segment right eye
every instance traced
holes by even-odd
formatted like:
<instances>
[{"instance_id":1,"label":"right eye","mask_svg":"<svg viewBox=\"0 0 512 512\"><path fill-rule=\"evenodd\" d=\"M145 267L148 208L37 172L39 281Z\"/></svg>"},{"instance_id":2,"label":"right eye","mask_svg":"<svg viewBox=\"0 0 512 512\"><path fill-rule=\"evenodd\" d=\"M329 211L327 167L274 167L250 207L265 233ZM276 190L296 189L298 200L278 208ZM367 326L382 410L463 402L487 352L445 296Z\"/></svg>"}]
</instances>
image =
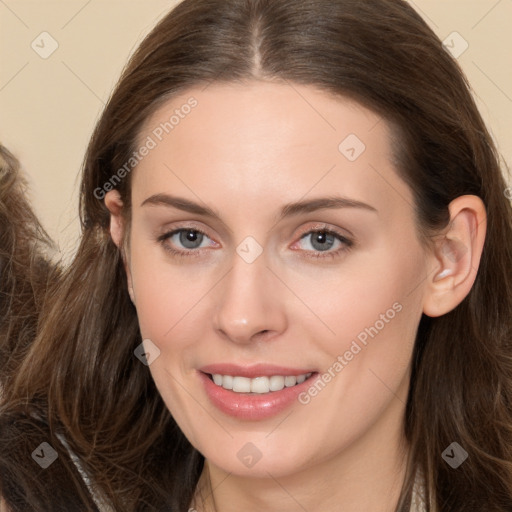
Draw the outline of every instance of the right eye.
<instances>
[{"instance_id":1,"label":"right eye","mask_svg":"<svg viewBox=\"0 0 512 512\"><path fill-rule=\"evenodd\" d=\"M186 257L193 256L198 256L198 249L205 247L210 247L215 244L204 232L194 227L185 227L173 230L158 237L157 241L162 244L165 250L174 255ZM181 245L184 249L177 249L174 247ZM210 240L209 243L206 239ZM172 244L169 243L170 240ZM207 242L203 245L201 244Z\"/></svg>"}]
</instances>

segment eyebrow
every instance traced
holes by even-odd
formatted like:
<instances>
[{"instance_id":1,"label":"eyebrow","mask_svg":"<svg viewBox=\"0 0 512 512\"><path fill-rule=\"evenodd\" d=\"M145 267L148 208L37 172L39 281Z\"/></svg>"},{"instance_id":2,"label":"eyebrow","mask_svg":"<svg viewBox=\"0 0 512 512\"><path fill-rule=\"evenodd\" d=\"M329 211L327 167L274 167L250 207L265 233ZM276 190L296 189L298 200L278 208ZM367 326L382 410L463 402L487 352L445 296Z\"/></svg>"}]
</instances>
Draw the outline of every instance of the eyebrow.
<instances>
[{"instance_id":1,"label":"eyebrow","mask_svg":"<svg viewBox=\"0 0 512 512\"><path fill-rule=\"evenodd\" d=\"M290 217L308 213L322 209L357 208L378 213L377 209L370 205L360 201L340 196L329 196L288 203L282 207L278 217L278 221ZM141 207L146 205L153 206L167 206L192 213L221 221L220 216L217 212L205 205L204 206L184 198L167 194L160 193L150 196L141 203Z\"/></svg>"}]
</instances>

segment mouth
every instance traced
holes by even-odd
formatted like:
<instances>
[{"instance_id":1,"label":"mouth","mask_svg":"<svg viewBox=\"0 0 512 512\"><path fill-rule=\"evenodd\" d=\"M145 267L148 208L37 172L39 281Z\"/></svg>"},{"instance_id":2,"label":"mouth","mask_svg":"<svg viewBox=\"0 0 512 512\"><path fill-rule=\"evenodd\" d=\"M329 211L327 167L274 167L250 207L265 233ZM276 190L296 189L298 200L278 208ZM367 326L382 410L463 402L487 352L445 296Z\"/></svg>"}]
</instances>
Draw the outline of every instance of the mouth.
<instances>
[{"instance_id":1,"label":"mouth","mask_svg":"<svg viewBox=\"0 0 512 512\"><path fill-rule=\"evenodd\" d=\"M298 403L298 396L312 386L320 373L311 369L282 367L273 365L261 364L248 367L229 364L216 364L199 369L197 374L207 397L212 405L221 412L239 420L256 421L268 419L277 415Z\"/></svg>"},{"instance_id":2,"label":"mouth","mask_svg":"<svg viewBox=\"0 0 512 512\"><path fill-rule=\"evenodd\" d=\"M286 388L290 388L301 384L313 376L313 372L304 373L296 375L273 375L269 376L263 375L252 378L236 375L225 375L216 373L212 374L203 372L215 385L224 389L237 393L252 395L260 395L278 392Z\"/></svg>"},{"instance_id":3,"label":"mouth","mask_svg":"<svg viewBox=\"0 0 512 512\"><path fill-rule=\"evenodd\" d=\"M212 405L222 412L237 419L254 421L268 419L284 411L298 402L298 396L303 393L312 385L319 375L318 371L312 367L304 366L291 367L262 362L255 364L225 363L210 364L201 367L196 371L207 397Z\"/></svg>"}]
</instances>

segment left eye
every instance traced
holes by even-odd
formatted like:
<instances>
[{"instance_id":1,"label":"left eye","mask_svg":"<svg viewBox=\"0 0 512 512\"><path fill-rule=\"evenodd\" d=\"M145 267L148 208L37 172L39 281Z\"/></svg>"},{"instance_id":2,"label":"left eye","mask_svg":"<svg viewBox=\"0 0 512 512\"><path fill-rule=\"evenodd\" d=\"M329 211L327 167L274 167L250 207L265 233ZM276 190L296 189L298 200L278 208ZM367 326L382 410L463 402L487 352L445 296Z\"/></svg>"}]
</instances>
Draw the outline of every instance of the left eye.
<instances>
[{"instance_id":1,"label":"left eye","mask_svg":"<svg viewBox=\"0 0 512 512\"><path fill-rule=\"evenodd\" d=\"M323 230L315 230L307 232L301 237L301 241L310 239L309 246L311 247L302 247L306 250L325 252L331 249L336 245L336 240L338 243L338 248L345 246L351 246L350 241L337 233L325 229Z\"/></svg>"}]
</instances>

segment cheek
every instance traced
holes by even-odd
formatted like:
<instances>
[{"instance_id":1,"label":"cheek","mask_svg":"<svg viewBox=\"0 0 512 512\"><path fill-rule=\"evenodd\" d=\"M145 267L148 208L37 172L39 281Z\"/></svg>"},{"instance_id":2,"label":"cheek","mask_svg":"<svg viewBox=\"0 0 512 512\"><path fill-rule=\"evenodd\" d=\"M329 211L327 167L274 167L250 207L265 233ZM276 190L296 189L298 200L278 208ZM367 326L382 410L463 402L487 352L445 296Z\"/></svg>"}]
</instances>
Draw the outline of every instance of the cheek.
<instances>
[{"instance_id":1,"label":"cheek","mask_svg":"<svg viewBox=\"0 0 512 512\"><path fill-rule=\"evenodd\" d=\"M212 286L212 274L205 268L201 270L197 265L192 272L191 267L181 266L172 261L164 249L140 239L135 235L132 239L131 264L132 281L135 294L137 313L142 336L164 341L172 336L174 330L190 325L194 312L195 307Z\"/></svg>"},{"instance_id":2,"label":"cheek","mask_svg":"<svg viewBox=\"0 0 512 512\"><path fill-rule=\"evenodd\" d=\"M367 256L363 256L347 264L346 270L341 267L339 276L334 275L323 283L321 290L310 296L308 304L314 304L315 312L330 332L323 328L324 336L314 338L316 349L321 348L323 353L323 371L330 371L339 400L345 400L349 397L358 397L352 405L356 409L361 406L360 397L385 400L390 391L398 389L408 370L417 328L422 312L422 290L421 283L424 279L424 263L422 251L416 246L401 247L397 244L391 244ZM310 329L320 325L317 317L310 325ZM306 282L300 293L305 293Z\"/></svg>"},{"instance_id":3,"label":"cheek","mask_svg":"<svg viewBox=\"0 0 512 512\"><path fill-rule=\"evenodd\" d=\"M343 433L333 446L349 445L381 417L389 407L399 408L405 404L407 398L410 362L417 328L421 315L421 287L417 286L420 279L422 264L421 253L399 253L403 256L398 258L393 250L374 259L373 266L366 266L365 272L355 272L349 277L345 276L339 280L345 285L341 288L332 281L324 294L320 294L323 306L323 319L335 333L315 339L315 350L321 348L324 355L321 380L326 384L312 387L301 398L304 407L316 411L315 417L306 415L310 428L315 428L319 438L330 438L332 431L337 430ZM315 423L321 418L320 424ZM350 420L347 424L347 414Z\"/></svg>"},{"instance_id":4,"label":"cheek","mask_svg":"<svg viewBox=\"0 0 512 512\"><path fill-rule=\"evenodd\" d=\"M172 413L175 419L194 442L198 442L194 433L197 403L189 398L192 390L189 386L188 381L193 364L191 364L195 342L203 337L199 331L206 328L204 318L197 318L201 313L201 300L212 286L208 274L194 273L176 264L171 264L164 250L141 243L133 236L131 256L131 269L136 301L137 315L142 338L151 340L159 349L159 354L149 366L149 370L157 388L167 407Z\"/></svg>"},{"instance_id":5,"label":"cheek","mask_svg":"<svg viewBox=\"0 0 512 512\"><path fill-rule=\"evenodd\" d=\"M407 331L410 335L410 328L417 324L421 310L421 283L424 279L424 262L421 250L416 245L401 246L398 239L395 243L384 244L370 251L355 252L342 261L337 269L319 271L314 275L305 276L299 272L288 276L289 281L294 283L294 291L307 305L309 311L302 311L323 335L314 339L324 340L329 353L336 354L349 349L352 340L357 339L363 343L367 340L378 337L385 340L387 332L400 343L399 333Z\"/></svg>"}]
</instances>

